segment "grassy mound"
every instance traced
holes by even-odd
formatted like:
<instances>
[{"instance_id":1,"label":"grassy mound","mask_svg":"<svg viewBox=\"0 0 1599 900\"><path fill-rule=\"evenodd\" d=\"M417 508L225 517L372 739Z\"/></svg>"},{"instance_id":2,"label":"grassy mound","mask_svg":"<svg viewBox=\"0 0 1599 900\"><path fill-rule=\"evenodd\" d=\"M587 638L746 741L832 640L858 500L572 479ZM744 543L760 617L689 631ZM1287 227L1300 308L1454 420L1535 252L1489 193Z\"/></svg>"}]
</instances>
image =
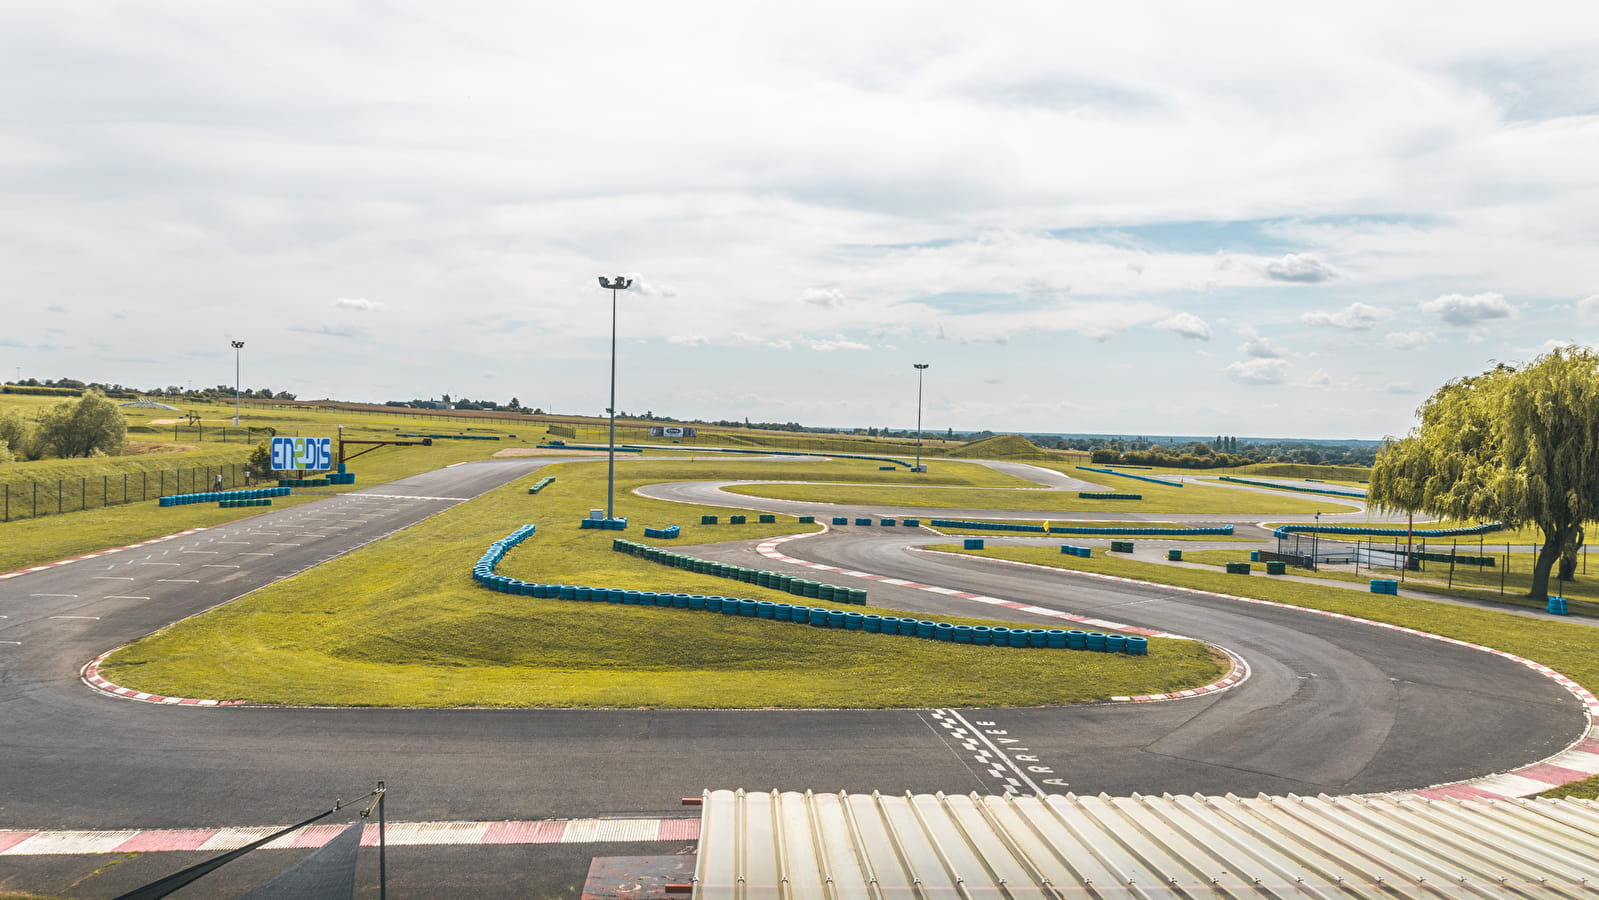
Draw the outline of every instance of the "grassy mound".
<instances>
[{"instance_id":1,"label":"grassy mound","mask_svg":"<svg viewBox=\"0 0 1599 900\"><path fill-rule=\"evenodd\" d=\"M1372 468L1357 466L1331 466L1279 463L1263 463L1231 469L1233 474L1246 476L1250 475L1269 476L1282 478L1320 479L1326 481L1342 481L1357 482L1370 480Z\"/></svg>"},{"instance_id":2,"label":"grassy mound","mask_svg":"<svg viewBox=\"0 0 1599 900\"><path fill-rule=\"evenodd\" d=\"M972 442L946 452L942 455L957 458L974 458L1004 460L1019 460L1052 459L1051 454L1020 435L997 435L992 437Z\"/></svg>"}]
</instances>

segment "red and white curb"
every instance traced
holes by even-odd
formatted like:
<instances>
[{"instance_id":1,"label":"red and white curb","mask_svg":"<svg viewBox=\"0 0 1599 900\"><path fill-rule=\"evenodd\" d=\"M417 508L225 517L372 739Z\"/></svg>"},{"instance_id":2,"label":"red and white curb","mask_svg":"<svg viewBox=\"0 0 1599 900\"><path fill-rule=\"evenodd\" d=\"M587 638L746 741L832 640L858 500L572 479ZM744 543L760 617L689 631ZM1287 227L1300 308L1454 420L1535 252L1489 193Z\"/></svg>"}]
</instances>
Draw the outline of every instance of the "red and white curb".
<instances>
[{"instance_id":1,"label":"red and white curb","mask_svg":"<svg viewBox=\"0 0 1599 900\"><path fill-rule=\"evenodd\" d=\"M1184 636L1060 611L993 597L822 564L790 557L775 549L784 542L814 535L810 533L768 539L757 546L757 551L765 557L789 564L937 594L1025 612L1073 624L1143 636L1193 640ZM1209 646L1225 654L1231 662L1228 673L1218 681L1193 689L1157 694L1110 697L1111 701L1130 702L1149 702L1180 699L1217 693L1247 680L1251 671L1247 661L1229 649L1206 642Z\"/></svg>"},{"instance_id":2,"label":"red and white curb","mask_svg":"<svg viewBox=\"0 0 1599 900\"><path fill-rule=\"evenodd\" d=\"M1503 799L1537 794L1562 785L1599 775L1599 698L1577 682L1547 666L1498 649L1432 633L1340 613L1186 587L1153 583L1120 576L1058 568L1009 560L978 557L989 562L1053 572L1069 571L1078 576L1159 588L1318 615L1390 630L1492 654L1526 667L1556 682L1580 703L1587 719L1587 729L1563 751L1540 761L1507 772L1436 785L1416 791L1398 792L1430 799ZM794 564L833 571L965 597L969 595L819 565L777 554L776 544L808 535L795 535L763 543L759 549L766 556ZM1014 608L1032 611L1037 608L1008 604ZM935 554L942 551L916 550Z\"/></svg>"},{"instance_id":3,"label":"red and white curb","mask_svg":"<svg viewBox=\"0 0 1599 900\"><path fill-rule=\"evenodd\" d=\"M201 527L125 546L106 549L76 557L56 561L0 574L0 581L72 563L104 556L110 554L147 546L187 536L207 529Z\"/></svg>"},{"instance_id":4,"label":"red and white curb","mask_svg":"<svg viewBox=\"0 0 1599 900\"><path fill-rule=\"evenodd\" d=\"M164 705L203 706L227 706L244 705L248 701L186 698L179 698L142 692L117 685L100 675L99 666L114 650L103 654L85 665L80 674L81 680L90 687L103 692L128 699Z\"/></svg>"},{"instance_id":5,"label":"red and white curb","mask_svg":"<svg viewBox=\"0 0 1599 900\"><path fill-rule=\"evenodd\" d=\"M701 823L699 818L583 819L480 822L392 822L387 824L383 840L387 846L464 846L698 841ZM223 851L236 849L282 829L282 825L254 827L56 831L0 830L0 857L182 851ZM265 845L262 849L310 849L320 847L342 831L346 825L313 825L304 827ZM377 846L379 826L369 823L363 829L362 846Z\"/></svg>"}]
</instances>

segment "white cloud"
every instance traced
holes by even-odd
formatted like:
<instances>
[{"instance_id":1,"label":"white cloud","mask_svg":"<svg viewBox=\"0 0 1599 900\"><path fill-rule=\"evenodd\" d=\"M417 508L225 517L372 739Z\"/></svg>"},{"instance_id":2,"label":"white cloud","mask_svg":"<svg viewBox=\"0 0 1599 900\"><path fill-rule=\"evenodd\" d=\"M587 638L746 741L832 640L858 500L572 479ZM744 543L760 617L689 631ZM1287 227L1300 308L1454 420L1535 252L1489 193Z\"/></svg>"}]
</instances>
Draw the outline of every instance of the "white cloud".
<instances>
[{"instance_id":1,"label":"white cloud","mask_svg":"<svg viewBox=\"0 0 1599 900\"><path fill-rule=\"evenodd\" d=\"M697 334L677 335L667 336L666 340L671 344L681 346L703 346L711 343L710 339L705 335L696 333Z\"/></svg>"},{"instance_id":2,"label":"white cloud","mask_svg":"<svg viewBox=\"0 0 1599 900\"><path fill-rule=\"evenodd\" d=\"M1422 349L1432 343L1442 341L1434 332L1412 331L1410 332L1392 332L1385 335L1384 340L1385 344L1393 349L1401 351L1410 351Z\"/></svg>"},{"instance_id":3,"label":"white cloud","mask_svg":"<svg viewBox=\"0 0 1599 900\"><path fill-rule=\"evenodd\" d=\"M335 300L333 305L337 308L368 312L382 311L386 305L381 301L376 301L364 298L350 298L340 297Z\"/></svg>"},{"instance_id":4,"label":"white cloud","mask_svg":"<svg viewBox=\"0 0 1599 900\"><path fill-rule=\"evenodd\" d=\"M1241 347L1242 352L1253 358L1262 359L1279 359L1288 356L1287 351L1269 339L1252 333Z\"/></svg>"},{"instance_id":5,"label":"white cloud","mask_svg":"<svg viewBox=\"0 0 1599 900\"><path fill-rule=\"evenodd\" d=\"M1457 327L1471 327L1490 320L1513 317L1516 309L1500 294L1493 291L1473 295L1447 294L1419 304L1421 311L1436 316L1446 324Z\"/></svg>"},{"instance_id":6,"label":"white cloud","mask_svg":"<svg viewBox=\"0 0 1599 900\"><path fill-rule=\"evenodd\" d=\"M1256 358L1231 363L1224 370L1231 379L1241 384L1258 385L1274 385L1287 383L1290 373L1289 363L1284 359Z\"/></svg>"},{"instance_id":7,"label":"white cloud","mask_svg":"<svg viewBox=\"0 0 1599 900\"><path fill-rule=\"evenodd\" d=\"M844 305L846 298L843 292L835 288L819 288L811 287L802 292L800 296L800 301L808 304L825 307L838 307Z\"/></svg>"},{"instance_id":8,"label":"white cloud","mask_svg":"<svg viewBox=\"0 0 1599 900\"><path fill-rule=\"evenodd\" d=\"M1575 308L1578 315L1584 320L1591 321L1599 318L1599 294L1595 294L1586 297L1576 303Z\"/></svg>"},{"instance_id":9,"label":"white cloud","mask_svg":"<svg viewBox=\"0 0 1599 900\"><path fill-rule=\"evenodd\" d=\"M1323 388L1331 385L1331 377L1327 371L1323 369L1317 369L1304 378L1300 383L1302 386L1314 388Z\"/></svg>"},{"instance_id":10,"label":"white cloud","mask_svg":"<svg viewBox=\"0 0 1599 900\"><path fill-rule=\"evenodd\" d=\"M1152 326L1158 329L1170 331L1188 339L1204 341L1208 342L1211 337L1211 328L1204 320L1197 316L1189 313L1179 313L1157 322Z\"/></svg>"},{"instance_id":11,"label":"white cloud","mask_svg":"<svg viewBox=\"0 0 1599 900\"><path fill-rule=\"evenodd\" d=\"M1337 277L1338 273L1334 268L1311 255L1299 254L1288 254L1280 258L1268 261L1262 265L1265 275L1274 280L1295 283L1318 283L1327 281Z\"/></svg>"},{"instance_id":12,"label":"white cloud","mask_svg":"<svg viewBox=\"0 0 1599 900\"><path fill-rule=\"evenodd\" d=\"M802 342L811 349L821 351L851 350L860 351L873 349L868 345L848 340L839 335L832 339L817 339L807 340Z\"/></svg>"},{"instance_id":13,"label":"white cloud","mask_svg":"<svg viewBox=\"0 0 1599 900\"><path fill-rule=\"evenodd\" d=\"M1390 382L1385 385L1383 389L1385 393L1399 395L1413 394L1418 391L1408 384L1400 382Z\"/></svg>"},{"instance_id":14,"label":"white cloud","mask_svg":"<svg viewBox=\"0 0 1599 900\"><path fill-rule=\"evenodd\" d=\"M1355 301L1343 309L1335 312L1316 312L1306 313L1301 316L1301 322L1314 327L1333 327L1350 330L1370 330L1380 323L1393 317L1394 313L1390 310Z\"/></svg>"}]
</instances>

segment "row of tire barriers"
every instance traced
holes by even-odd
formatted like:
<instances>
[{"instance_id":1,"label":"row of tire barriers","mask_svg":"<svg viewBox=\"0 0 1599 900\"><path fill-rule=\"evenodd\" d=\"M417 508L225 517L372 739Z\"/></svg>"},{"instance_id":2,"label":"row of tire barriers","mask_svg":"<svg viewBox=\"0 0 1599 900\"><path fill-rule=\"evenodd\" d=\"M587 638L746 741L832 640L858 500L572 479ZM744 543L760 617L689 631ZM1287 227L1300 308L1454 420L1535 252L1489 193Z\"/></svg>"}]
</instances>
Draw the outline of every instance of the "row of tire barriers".
<instances>
[{"instance_id":1,"label":"row of tire barriers","mask_svg":"<svg viewBox=\"0 0 1599 900\"><path fill-rule=\"evenodd\" d=\"M720 523L720 515L707 514L701 516L701 525L713 525ZM747 515L738 514L729 516L727 524L740 525L748 523ZM758 514L758 522L762 524L773 524L777 521L775 514ZM810 521L814 522L813 516Z\"/></svg>"},{"instance_id":2,"label":"row of tire barriers","mask_svg":"<svg viewBox=\"0 0 1599 900\"><path fill-rule=\"evenodd\" d=\"M1090 466L1076 465L1077 469L1144 481L1168 486L1183 487L1183 483L1123 472L1115 471L1111 469Z\"/></svg>"},{"instance_id":3,"label":"row of tire barriers","mask_svg":"<svg viewBox=\"0 0 1599 900\"><path fill-rule=\"evenodd\" d=\"M526 490L529 495L537 494L556 480L555 476L548 476L541 479Z\"/></svg>"},{"instance_id":4,"label":"row of tire barriers","mask_svg":"<svg viewBox=\"0 0 1599 900\"><path fill-rule=\"evenodd\" d=\"M356 474L352 472L333 472L327 474L325 477L330 485L354 484L356 481Z\"/></svg>"},{"instance_id":5,"label":"row of tire barriers","mask_svg":"<svg viewBox=\"0 0 1599 900\"><path fill-rule=\"evenodd\" d=\"M1278 526L1273 532L1274 537L1281 538L1294 533L1307 534L1314 533L1339 535L1401 537L1409 536L1422 537L1451 537L1483 534L1504 529L1506 525L1501 521L1451 529L1424 529L1384 528L1372 526L1327 526L1294 524Z\"/></svg>"},{"instance_id":6,"label":"row of tire barriers","mask_svg":"<svg viewBox=\"0 0 1599 900\"><path fill-rule=\"evenodd\" d=\"M507 553L536 531L530 523L491 545L472 569L475 582L500 593L533 597L687 609L829 628L920 638L962 644L1016 648L1063 649L1145 656L1149 651L1146 637L1076 630L955 625L950 623L738 598L528 582L496 574L494 569Z\"/></svg>"},{"instance_id":7,"label":"row of tire barriers","mask_svg":"<svg viewBox=\"0 0 1599 900\"><path fill-rule=\"evenodd\" d=\"M1060 553L1082 558L1092 558L1092 549L1087 547L1077 546L1066 544L1060 545Z\"/></svg>"},{"instance_id":8,"label":"row of tire barriers","mask_svg":"<svg viewBox=\"0 0 1599 900\"><path fill-rule=\"evenodd\" d=\"M586 517L580 520L580 529L601 530L626 530L628 523L627 517L601 518Z\"/></svg>"},{"instance_id":9,"label":"row of tire barriers","mask_svg":"<svg viewBox=\"0 0 1599 900\"><path fill-rule=\"evenodd\" d=\"M661 539L674 539L680 536L680 526L673 525L666 528L658 528L644 527L643 532L644 536L648 538Z\"/></svg>"},{"instance_id":10,"label":"row of tire barriers","mask_svg":"<svg viewBox=\"0 0 1599 900\"><path fill-rule=\"evenodd\" d=\"M1085 499L1122 500L1143 500L1142 494L1109 492L1078 492L1078 499Z\"/></svg>"},{"instance_id":11,"label":"row of tire barriers","mask_svg":"<svg viewBox=\"0 0 1599 900\"><path fill-rule=\"evenodd\" d=\"M824 584L770 571L743 567L698 558L623 539L614 539L612 545L613 550L642 558L648 561L701 574L708 574L785 592L798 596L854 605L865 605L867 598L866 590Z\"/></svg>"},{"instance_id":12,"label":"row of tire barriers","mask_svg":"<svg viewBox=\"0 0 1599 900\"><path fill-rule=\"evenodd\" d=\"M1087 535L1183 536L1208 535L1231 535L1235 532L1232 524L1216 527L1186 528L1132 527L1066 526L1049 526L1047 530L1041 525L1022 525L1007 523L975 522L960 520L933 519L928 522L932 527L941 528L980 529L1012 532Z\"/></svg>"},{"instance_id":13,"label":"row of tire barriers","mask_svg":"<svg viewBox=\"0 0 1599 900\"><path fill-rule=\"evenodd\" d=\"M1423 552L1412 552L1410 555L1412 559L1431 562L1450 563L1465 566L1493 567L1497 564L1494 556L1471 556L1447 553Z\"/></svg>"},{"instance_id":14,"label":"row of tire barriers","mask_svg":"<svg viewBox=\"0 0 1599 900\"><path fill-rule=\"evenodd\" d=\"M267 499L270 506L270 498L290 494L289 487L268 488L205 492L162 496L158 498L158 506L168 507L201 503L219 502L225 505L234 501Z\"/></svg>"},{"instance_id":15,"label":"row of tire barriers","mask_svg":"<svg viewBox=\"0 0 1599 900\"><path fill-rule=\"evenodd\" d=\"M1367 498L1367 492L1341 490L1330 488L1303 487L1256 480L1246 479L1223 475L1218 477L1220 481L1279 490L1300 492L1365 499Z\"/></svg>"},{"instance_id":16,"label":"row of tire barriers","mask_svg":"<svg viewBox=\"0 0 1599 900\"><path fill-rule=\"evenodd\" d=\"M877 520L877 524L883 527L893 527L897 525L905 527L920 527L920 520L915 518L898 519L885 517ZM874 520L870 517L856 517L852 523L857 526L870 526L874 524ZM830 522L834 525L842 526L851 524L850 518L845 516L834 516Z\"/></svg>"},{"instance_id":17,"label":"row of tire barriers","mask_svg":"<svg viewBox=\"0 0 1599 900\"><path fill-rule=\"evenodd\" d=\"M497 441L501 440L501 436L493 435L440 434L404 433L397 433L395 437L464 440Z\"/></svg>"}]
</instances>

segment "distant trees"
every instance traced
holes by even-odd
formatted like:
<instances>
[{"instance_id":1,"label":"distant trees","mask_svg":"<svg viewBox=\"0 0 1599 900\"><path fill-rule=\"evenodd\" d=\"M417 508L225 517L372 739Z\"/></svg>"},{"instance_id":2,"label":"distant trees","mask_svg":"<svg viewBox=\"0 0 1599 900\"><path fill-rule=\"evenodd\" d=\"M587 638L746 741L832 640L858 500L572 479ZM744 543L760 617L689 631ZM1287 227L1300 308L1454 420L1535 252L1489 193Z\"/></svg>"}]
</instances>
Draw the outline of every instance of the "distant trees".
<instances>
[{"instance_id":1,"label":"distant trees","mask_svg":"<svg viewBox=\"0 0 1599 900\"><path fill-rule=\"evenodd\" d=\"M38 441L62 458L85 457L98 453L109 454L120 452L126 443L127 423L120 409L99 391L89 389L77 401L64 401L43 411L38 429Z\"/></svg>"},{"instance_id":2,"label":"distant trees","mask_svg":"<svg viewBox=\"0 0 1599 900\"><path fill-rule=\"evenodd\" d=\"M31 424L24 419L18 411L13 410L0 417L0 444L5 447L5 457L0 462L9 462L20 456L27 458L31 456L34 449L33 430Z\"/></svg>"},{"instance_id":3,"label":"distant trees","mask_svg":"<svg viewBox=\"0 0 1599 900\"><path fill-rule=\"evenodd\" d=\"M1391 508L1450 517L1537 526L1545 535L1534 564L1529 597L1546 599L1550 572L1560 558L1574 559L1584 540L1583 523L1599 519L1599 366L1599 355L1586 348L1559 347L1519 368L1502 363L1480 375L1453 380L1440 387L1420 409L1420 424L1405 437L1387 444L1375 463L1369 494L1372 501Z\"/></svg>"}]
</instances>

